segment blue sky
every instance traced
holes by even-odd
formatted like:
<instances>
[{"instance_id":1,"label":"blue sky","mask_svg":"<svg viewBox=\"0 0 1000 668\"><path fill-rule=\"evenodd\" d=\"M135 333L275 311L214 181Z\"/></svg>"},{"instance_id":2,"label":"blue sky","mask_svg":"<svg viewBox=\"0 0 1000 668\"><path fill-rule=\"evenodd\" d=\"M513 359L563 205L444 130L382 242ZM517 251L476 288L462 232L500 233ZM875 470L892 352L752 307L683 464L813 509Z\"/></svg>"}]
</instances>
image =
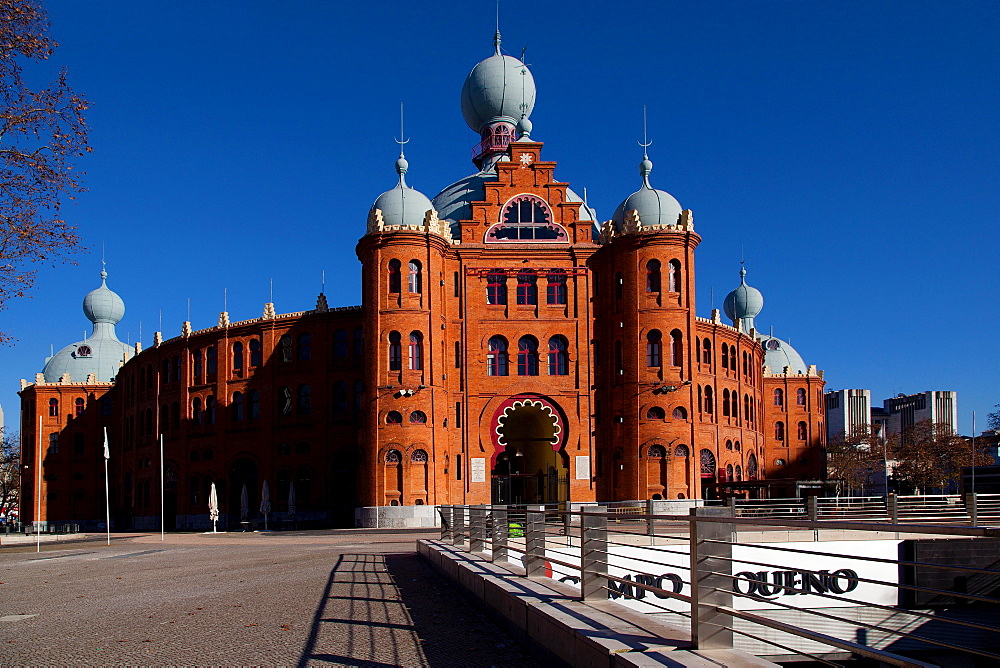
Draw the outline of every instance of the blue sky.
<instances>
[{"instance_id":1,"label":"blue sky","mask_svg":"<svg viewBox=\"0 0 1000 668\"><path fill-rule=\"evenodd\" d=\"M545 157L560 162L555 175L588 196L603 221L637 186L643 104L648 108L652 182L692 210L703 241L697 256L698 312L705 317L737 283L741 252L745 254L749 281L766 296L757 327L791 341L806 360L825 370L829 388L871 387L875 399L930 389L958 390L961 431L969 433L974 409L980 429L1000 394L997 263L1000 159L1000 3L981 1L547 2L503 0L500 11L504 50L527 59L539 89L532 138L545 142ZM166 337L177 336L190 308L194 328L214 326L225 301L233 321L259 316L272 290L278 312L313 309L324 270L330 305L360 304L360 266L353 250L373 199L394 184L399 101L406 104L408 183L430 196L474 170L468 155L477 138L462 122L458 93L471 67L491 53L494 2L277 2L63 0L45 3L60 47L45 68L69 67L71 84L89 98L92 154L81 162L89 190L65 211L91 249L72 264L41 268L33 298L14 302L0 317L0 329L18 336L17 344L0 349L0 404L16 424L18 378L32 379L49 352L80 339L89 327L79 304L99 282L101 243L106 245L110 285L128 305L119 337L149 346L161 319Z\"/></svg>"}]
</instances>

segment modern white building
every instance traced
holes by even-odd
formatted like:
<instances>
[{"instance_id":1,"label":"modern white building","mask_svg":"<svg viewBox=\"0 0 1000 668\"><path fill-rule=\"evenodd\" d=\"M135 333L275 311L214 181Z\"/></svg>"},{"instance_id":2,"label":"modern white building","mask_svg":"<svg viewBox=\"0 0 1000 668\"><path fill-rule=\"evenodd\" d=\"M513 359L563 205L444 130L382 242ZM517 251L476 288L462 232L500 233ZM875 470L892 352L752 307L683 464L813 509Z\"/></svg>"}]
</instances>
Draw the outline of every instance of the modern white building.
<instances>
[{"instance_id":1,"label":"modern white building","mask_svg":"<svg viewBox=\"0 0 1000 668\"><path fill-rule=\"evenodd\" d=\"M887 415L887 432L899 434L917 423L928 420L940 425L949 425L957 434L958 426L957 393L953 391L925 391L925 392L909 395L900 394L883 402L884 411Z\"/></svg>"},{"instance_id":2,"label":"modern white building","mask_svg":"<svg viewBox=\"0 0 1000 668\"><path fill-rule=\"evenodd\" d=\"M866 389L846 389L825 392L826 426L827 443L831 442L843 435L849 435L872 424L871 391Z\"/></svg>"}]
</instances>

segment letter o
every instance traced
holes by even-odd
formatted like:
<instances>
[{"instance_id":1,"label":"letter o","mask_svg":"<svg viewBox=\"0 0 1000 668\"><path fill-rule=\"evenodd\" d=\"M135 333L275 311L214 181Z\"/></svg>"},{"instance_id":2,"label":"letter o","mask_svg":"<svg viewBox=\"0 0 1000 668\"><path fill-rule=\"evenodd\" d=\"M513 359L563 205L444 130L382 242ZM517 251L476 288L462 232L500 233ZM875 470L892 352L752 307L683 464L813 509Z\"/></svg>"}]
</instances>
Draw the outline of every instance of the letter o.
<instances>
[{"instance_id":1,"label":"letter o","mask_svg":"<svg viewBox=\"0 0 1000 668\"><path fill-rule=\"evenodd\" d=\"M755 595L757 592L758 581L756 578L757 573L748 572L744 571L736 574L733 579L733 588L736 593L746 595ZM741 591L738 584L742 580L748 581L748 588L746 592Z\"/></svg>"}]
</instances>

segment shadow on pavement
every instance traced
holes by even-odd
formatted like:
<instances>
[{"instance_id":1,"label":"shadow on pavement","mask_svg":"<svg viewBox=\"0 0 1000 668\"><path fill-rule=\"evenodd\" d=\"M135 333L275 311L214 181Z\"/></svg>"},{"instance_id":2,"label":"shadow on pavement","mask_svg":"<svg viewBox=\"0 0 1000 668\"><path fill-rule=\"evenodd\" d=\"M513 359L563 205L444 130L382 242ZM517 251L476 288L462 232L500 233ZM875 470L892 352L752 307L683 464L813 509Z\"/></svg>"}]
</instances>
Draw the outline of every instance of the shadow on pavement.
<instances>
[{"instance_id":1,"label":"shadow on pavement","mask_svg":"<svg viewBox=\"0 0 1000 668\"><path fill-rule=\"evenodd\" d=\"M298 663L302 667L328 662L368 667L387 666L537 666L528 653L476 610L430 568L417 554L341 554L331 572L315 613L309 635Z\"/></svg>"}]
</instances>

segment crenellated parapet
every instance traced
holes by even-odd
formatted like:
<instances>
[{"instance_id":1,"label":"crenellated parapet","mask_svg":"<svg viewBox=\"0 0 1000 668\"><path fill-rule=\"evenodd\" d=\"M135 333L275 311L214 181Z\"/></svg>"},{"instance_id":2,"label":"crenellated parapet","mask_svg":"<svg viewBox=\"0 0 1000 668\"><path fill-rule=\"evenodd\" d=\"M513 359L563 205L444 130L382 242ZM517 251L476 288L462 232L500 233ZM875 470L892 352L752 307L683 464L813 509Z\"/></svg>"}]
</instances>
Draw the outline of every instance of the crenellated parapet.
<instances>
[{"instance_id":1,"label":"crenellated parapet","mask_svg":"<svg viewBox=\"0 0 1000 668\"><path fill-rule=\"evenodd\" d=\"M414 232L442 237L450 243L455 244L459 243L452 235L449 221L439 220L437 211L431 209L425 212L423 221L420 225L410 224L391 224L387 223L381 209L373 207L369 213L367 234L381 234L390 232L403 231Z\"/></svg>"},{"instance_id":2,"label":"crenellated parapet","mask_svg":"<svg viewBox=\"0 0 1000 668\"><path fill-rule=\"evenodd\" d=\"M683 210L679 215L675 224L645 224L642 220L639 210L632 209L626 212L620 227L612 220L604 222L601 226L599 243L604 244L611 243L615 238L638 234L689 232L694 232L693 213L690 209Z\"/></svg>"}]
</instances>

